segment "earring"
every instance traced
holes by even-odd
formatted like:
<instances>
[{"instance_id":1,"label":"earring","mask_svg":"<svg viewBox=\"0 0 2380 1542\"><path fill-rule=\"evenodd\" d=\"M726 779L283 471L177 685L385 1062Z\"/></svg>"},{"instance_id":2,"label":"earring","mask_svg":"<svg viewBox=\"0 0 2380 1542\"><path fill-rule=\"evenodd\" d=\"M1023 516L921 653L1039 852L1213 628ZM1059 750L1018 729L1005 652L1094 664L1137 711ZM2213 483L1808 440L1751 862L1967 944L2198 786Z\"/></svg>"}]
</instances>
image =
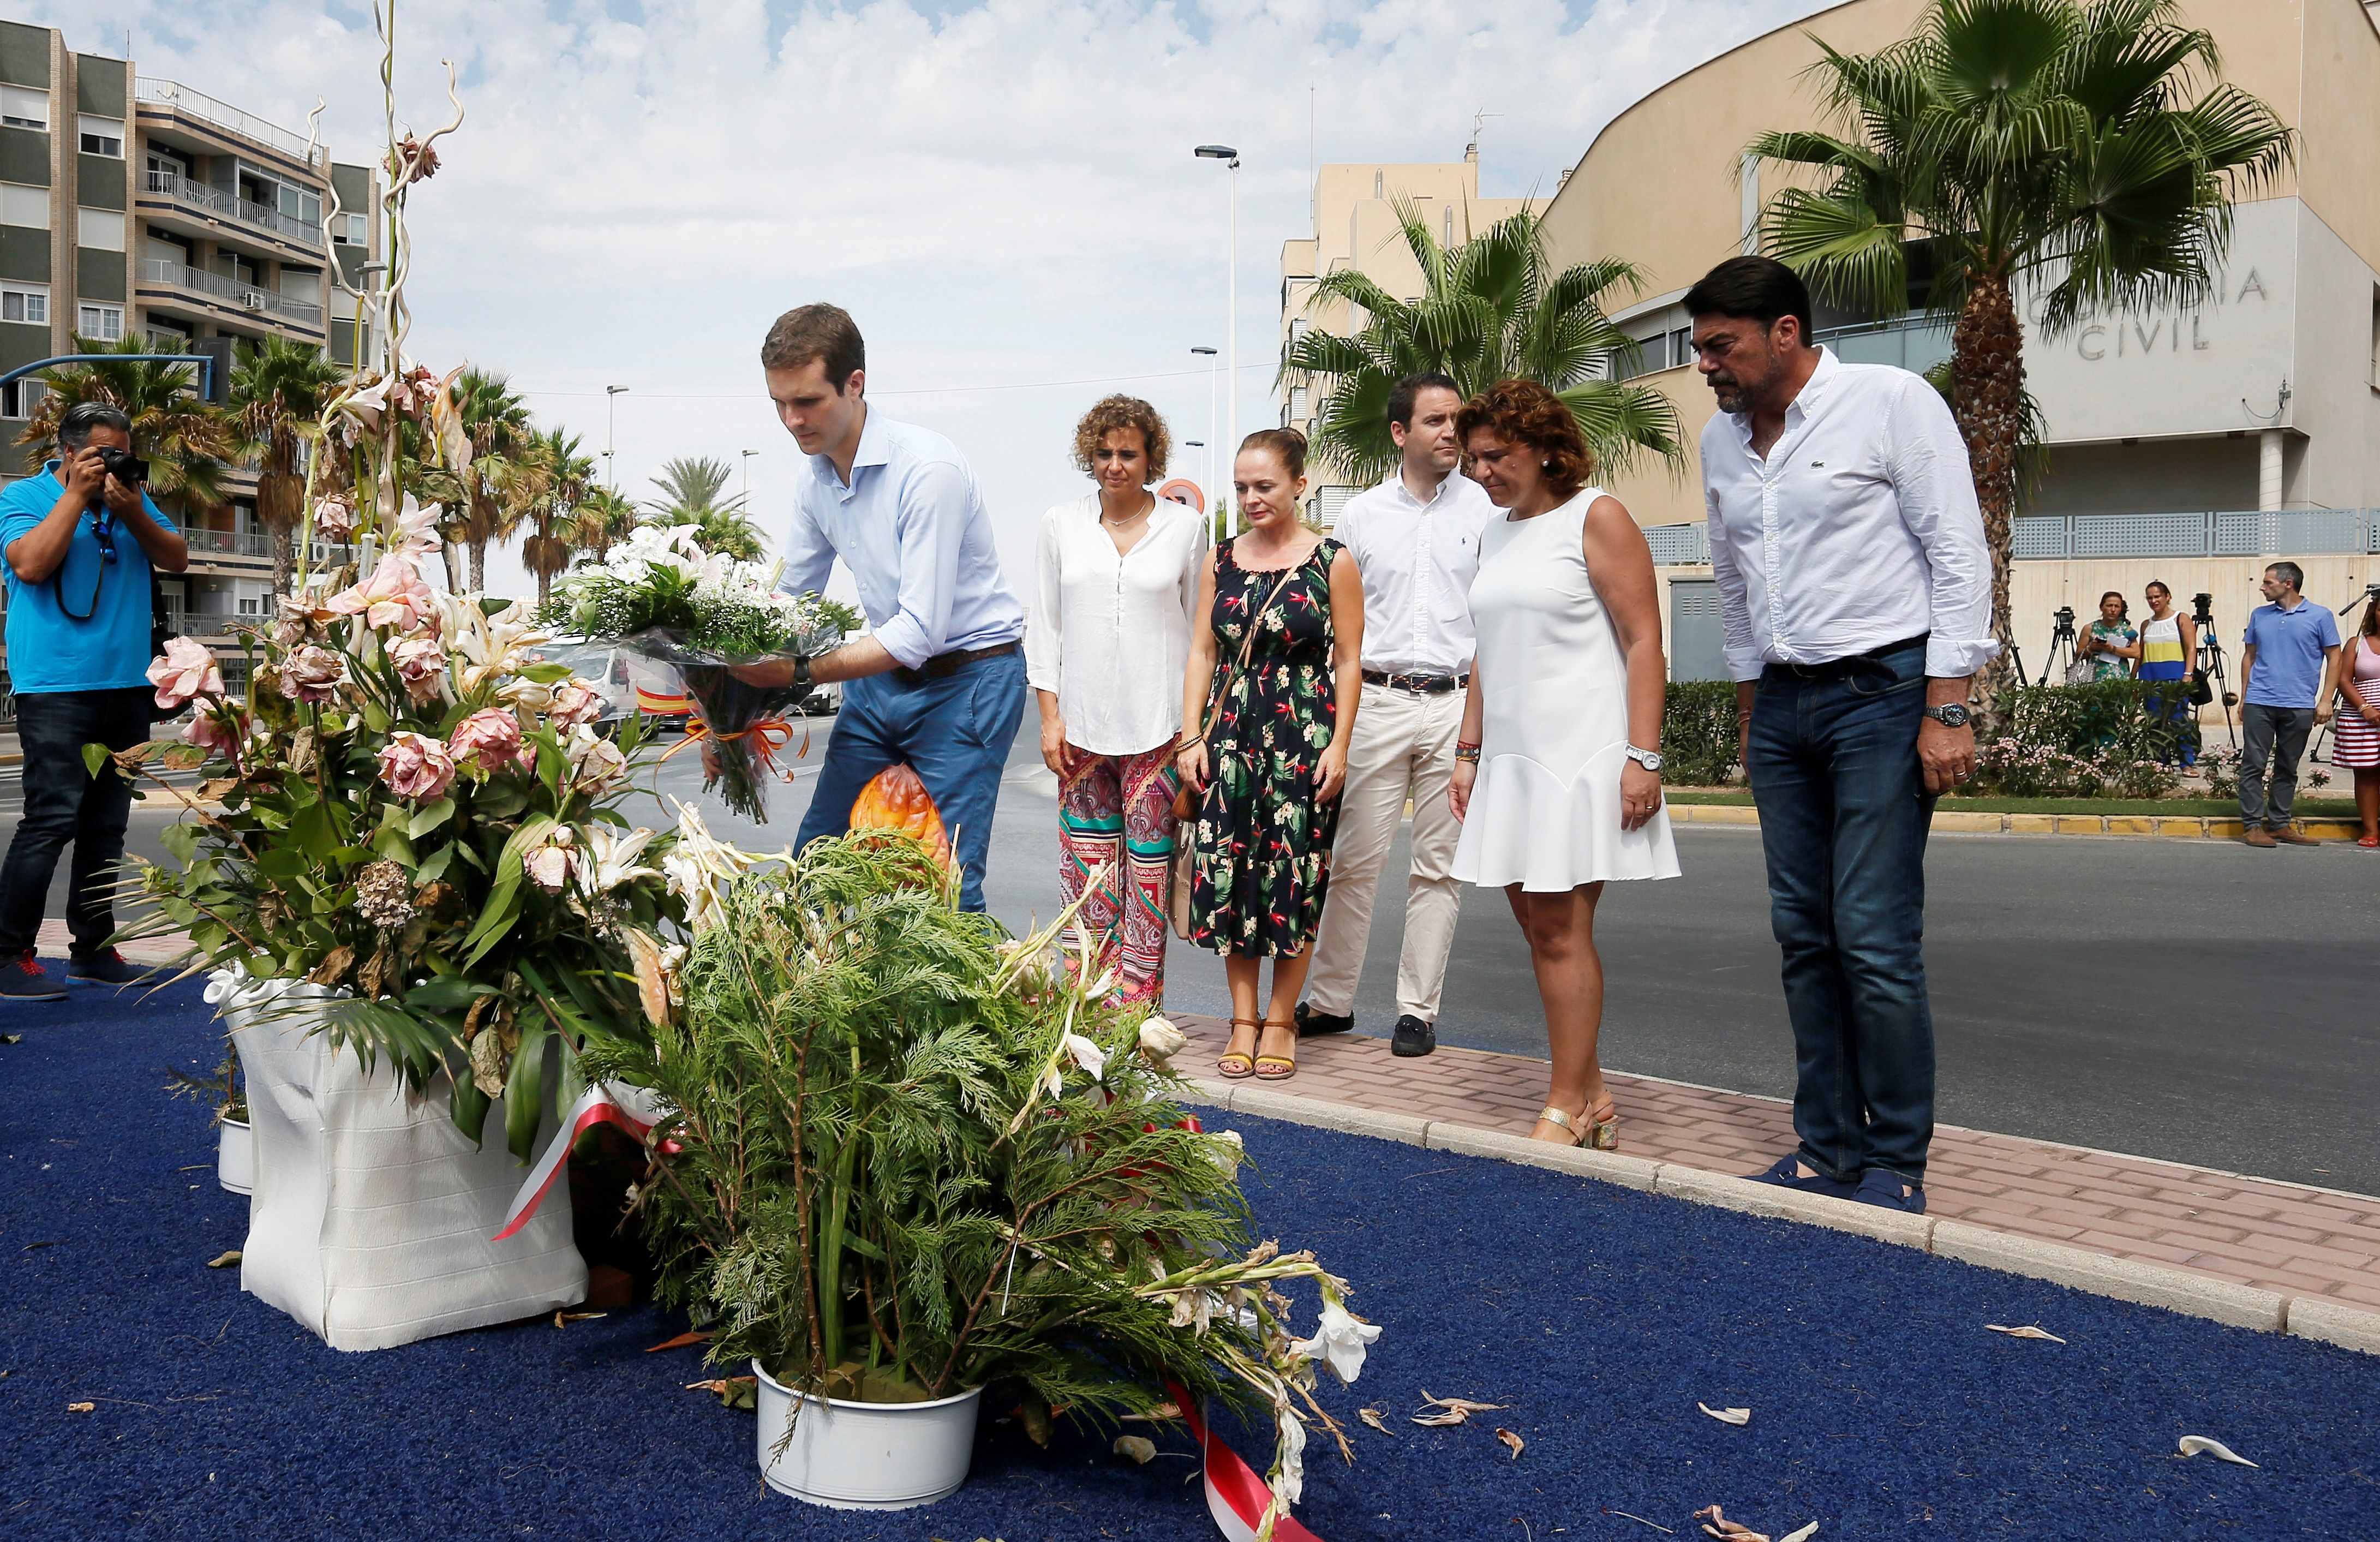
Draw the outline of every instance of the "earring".
<instances>
[{"instance_id":1,"label":"earring","mask_svg":"<svg viewBox=\"0 0 2380 1542\"><path fill-rule=\"evenodd\" d=\"M1541 460L1541 469L1550 469L1550 459Z\"/></svg>"}]
</instances>

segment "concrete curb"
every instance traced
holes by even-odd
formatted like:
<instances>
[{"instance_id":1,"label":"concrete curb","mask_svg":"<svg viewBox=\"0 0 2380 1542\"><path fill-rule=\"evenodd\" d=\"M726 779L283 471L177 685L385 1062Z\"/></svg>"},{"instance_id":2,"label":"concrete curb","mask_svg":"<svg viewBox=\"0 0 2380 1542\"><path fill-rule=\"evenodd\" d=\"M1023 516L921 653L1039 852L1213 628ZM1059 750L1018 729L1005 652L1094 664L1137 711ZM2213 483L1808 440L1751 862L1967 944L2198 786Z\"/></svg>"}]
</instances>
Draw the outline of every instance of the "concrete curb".
<instances>
[{"instance_id":1,"label":"concrete curb","mask_svg":"<svg viewBox=\"0 0 2380 1542\"><path fill-rule=\"evenodd\" d=\"M1937 833L2046 835L2049 834L2239 840L2242 821L2217 816L2158 816L1993 813L1937 809L1929 829ZM1669 813L1673 823L1758 828L1759 819L1755 807L1733 805L1681 804L1671 801ZM2317 840L2354 841L2361 835L2361 826L2355 820L2324 818L2292 820L2296 831Z\"/></svg>"},{"instance_id":2,"label":"concrete curb","mask_svg":"<svg viewBox=\"0 0 2380 1542\"><path fill-rule=\"evenodd\" d=\"M1570 1173L1623 1187L1771 1219L1827 1227L1954 1260L2258 1331L2288 1334L2380 1355L2380 1315L2322 1297L2292 1297L2199 1274L1949 1220L1914 1216L1670 1163L1533 1141L1505 1133L1299 1097L1268 1087L1189 1076L1195 1101L1220 1110Z\"/></svg>"}]
</instances>

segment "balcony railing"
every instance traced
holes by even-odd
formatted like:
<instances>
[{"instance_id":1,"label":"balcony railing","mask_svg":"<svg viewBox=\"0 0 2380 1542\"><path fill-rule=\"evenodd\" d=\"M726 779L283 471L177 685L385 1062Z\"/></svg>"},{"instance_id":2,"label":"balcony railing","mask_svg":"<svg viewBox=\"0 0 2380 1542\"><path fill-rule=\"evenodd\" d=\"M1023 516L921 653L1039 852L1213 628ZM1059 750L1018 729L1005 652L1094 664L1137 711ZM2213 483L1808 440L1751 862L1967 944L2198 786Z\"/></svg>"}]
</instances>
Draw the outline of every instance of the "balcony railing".
<instances>
[{"instance_id":1,"label":"balcony railing","mask_svg":"<svg viewBox=\"0 0 2380 1542\"><path fill-rule=\"evenodd\" d=\"M140 267L140 282L167 285L201 293L240 309L273 315L321 331L323 312L320 306L292 299L279 294L169 260L144 259Z\"/></svg>"},{"instance_id":2,"label":"balcony railing","mask_svg":"<svg viewBox=\"0 0 2380 1542\"><path fill-rule=\"evenodd\" d=\"M175 172L151 169L144 174L147 193L174 200L217 215L266 229L274 235L321 249L325 246L322 231L272 207L187 179Z\"/></svg>"},{"instance_id":3,"label":"balcony railing","mask_svg":"<svg viewBox=\"0 0 2380 1542\"><path fill-rule=\"evenodd\" d=\"M271 558L273 549L272 537L262 532L236 532L199 528L183 531L188 550L195 554L220 554L257 558Z\"/></svg>"},{"instance_id":4,"label":"balcony railing","mask_svg":"<svg viewBox=\"0 0 2380 1542\"><path fill-rule=\"evenodd\" d=\"M1820 330L1813 340L1827 346L1845 362L1888 364L1922 373L1951 357L1951 325L1948 320L1919 313L1883 322Z\"/></svg>"},{"instance_id":5,"label":"balcony railing","mask_svg":"<svg viewBox=\"0 0 2380 1542\"><path fill-rule=\"evenodd\" d=\"M303 161L308 159L307 139L175 82L140 78L135 84L135 103L167 108ZM326 159L326 148L317 144L312 158L318 162Z\"/></svg>"}]
</instances>

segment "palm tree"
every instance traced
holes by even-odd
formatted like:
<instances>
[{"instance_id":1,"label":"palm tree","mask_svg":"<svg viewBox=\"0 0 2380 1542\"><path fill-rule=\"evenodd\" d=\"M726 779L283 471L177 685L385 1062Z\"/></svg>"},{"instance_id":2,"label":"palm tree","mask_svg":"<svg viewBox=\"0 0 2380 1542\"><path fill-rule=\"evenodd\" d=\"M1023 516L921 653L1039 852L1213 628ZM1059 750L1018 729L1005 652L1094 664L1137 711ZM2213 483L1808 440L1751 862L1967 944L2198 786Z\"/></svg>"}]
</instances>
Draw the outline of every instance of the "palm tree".
<instances>
[{"instance_id":1,"label":"palm tree","mask_svg":"<svg viewBox=\"0 0 2380 1542\"><path fill-rule=\"evenodd\" d=\"M180 514L218 510L227 504L224 484L229 458L238 452L238 437L227 417L195 395L196 372L175 364L110 362L57 367L37 376L49 391L19 440L37 464L57 455L57 427L67 410L85 401L101 401L125 411L131 420L133 451L150 463L149 491L161 504ZM132 335L112 345L77 335L74 341L78 353L127 354L183 351Z\"/></svg>"},{"instance_id":2,"label":"palm tree","mask_svg":"<svg viewBox=\"0 0 2380 1542\"><path fill-rule=\"evenodd\" d=\"M2277 176L2291 160L2292 133L2266 103L2222 81L2212 36L2185 26L2169 0L1935 0L1912 35L1876 55L1848 55L1827 46L1817 67L1837 131L1778 131L1755 140L1750 152L1786 164L1797 183L1770 200L1761 222L1765 246L1832 299L1888 317L1915 304L1955 320L1949 399L1969 451L1993 559L1994 623L2004 638L2009 625L2009 569L2026 402L2018 287L2034 285L2041 327L2056 337L2100 309L2188 306L2205 295L2228 238L2231 198ZM2006 654L1986 672L1985 699L2009 680Z\"/></svg>"},{"instance_id":3,"label":"palm tree","mask_svg":"<svg viewBox=\"0 0 2380 1542\"><path fill-rule=\"evenodd\" d=\"M260 346L241 346L230 378L228 407L241 453L257 462L257 519L273 539L275 593L288 593L294 566L291 535L303 519L308 448L320 438L319 420L324 405L346 376L345 368L330 360L319 348L272 336Z\"/></svg>"},{"instance_id":4,"label":"palm tree","mask_svg":"<svg viewBox=\"0 0 2380 1542\"><path fill-rule=\"evenodd\" d=\"M567 538L573 549L600 562L613 546L625 540L639 523L639 511L632 502L608 488L594 484L589 487L570 516Z\"/></svg>"},{"instance_id":5,"label":"palm tree","mask_svg":"<svg viewBox=\"0 0 2380 1542\"><path fill-rule=\"evenodd\" d=\"M457 374L452 388L457 412L472 444L473 464L461 480L463 503L455 523L468 553L468 586L474 593L484 589L485 553L488 544L508 538L525 514L531 495L525 487L534 480L533 469L523 463L523 453L534 431L528 409L504 376L468 366Z\"/></svg>"},{"instance_id":6,"label":"palm tree","mask_svg":"<svg viewBox=\"0 0 2380 1542\"><path fill-rule=\"evenodd\" d=\"M742 494L722 501L720 496L735 469L723 460L706 457L676 457L663 463L661 475L651 480L663 496L647 504L654 524L668 526L691 525L697 528L696 541L707 552L724 552L744 561L758 557L763 546L759 532L744 511Z\"/></svg>"},{"instance_id":7,"label":"palm tree","mask_svg":"<svg viewBox=\"0 0 2380 1542\"><path fill-rule=\"evenodd\" d=\"M1504 378L1523 378L1544 383L1565 400L1600 465L1617 469L1648 451L1676 467L1683 465L1677 416L1668 399L1656 390L1612 380L1616 362L1633 355L1636 344L1609 322L1601 302L1616 289L1637 290L1641 274L1628 262L1609 258L1551 273L1539 214L1525 208L1452 248L1442 247L1416 205L1402 200L1395 207L1404 241L1423 274L1425 291L1417 300L1402 300L1352 268L1326 274L1316 283L1309 309L1341 301L1362 312L1365 324L1351 337L1310 329L1284 355L1281 373L1305 372L1324 382L1316 446L1320 456L1357 482L1384 480L1398 461L1386 419L1386 397L1396 380L1411 372L1436 370L1450 375L1466 397Z\"/></svg>"},{"instance_id":8,"label":"palm tree","mask_svg":"<svg viewBox=\"0 0 2380 1542\"><path fill-rule=\"evenodd\" d=\"M522 546L523 565L537 578L539 609L547 604L552 577L568 568L573 552L577 511L587 496L596 469L592 458L579 453L580 438L558 428L533 434L528 443L527 458L536 466L538 487L528 501L528 516L533 530Z\"/></svg>"}]
</instances>

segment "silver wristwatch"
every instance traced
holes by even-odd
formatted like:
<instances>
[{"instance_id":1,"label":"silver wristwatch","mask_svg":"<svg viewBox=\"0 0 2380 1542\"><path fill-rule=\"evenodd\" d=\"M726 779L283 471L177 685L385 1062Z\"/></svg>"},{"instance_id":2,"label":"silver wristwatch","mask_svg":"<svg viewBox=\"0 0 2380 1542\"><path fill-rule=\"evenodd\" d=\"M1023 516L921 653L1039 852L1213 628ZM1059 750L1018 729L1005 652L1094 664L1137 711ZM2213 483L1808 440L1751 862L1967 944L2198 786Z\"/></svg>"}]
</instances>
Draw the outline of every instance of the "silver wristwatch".
<instances>
[{"instance_id":1,"label":"silver wristwatch","mask_svg":"<svg viewBox=\"0 0 2380 1542\"><path fill-rule=\"evenodd\" d=\"M1662 767L1663 758L1658 751L1644 749L1628 743L1624 747L1626 757L1651 771L1658 773Z\"/></svg>"}]
</instances>

